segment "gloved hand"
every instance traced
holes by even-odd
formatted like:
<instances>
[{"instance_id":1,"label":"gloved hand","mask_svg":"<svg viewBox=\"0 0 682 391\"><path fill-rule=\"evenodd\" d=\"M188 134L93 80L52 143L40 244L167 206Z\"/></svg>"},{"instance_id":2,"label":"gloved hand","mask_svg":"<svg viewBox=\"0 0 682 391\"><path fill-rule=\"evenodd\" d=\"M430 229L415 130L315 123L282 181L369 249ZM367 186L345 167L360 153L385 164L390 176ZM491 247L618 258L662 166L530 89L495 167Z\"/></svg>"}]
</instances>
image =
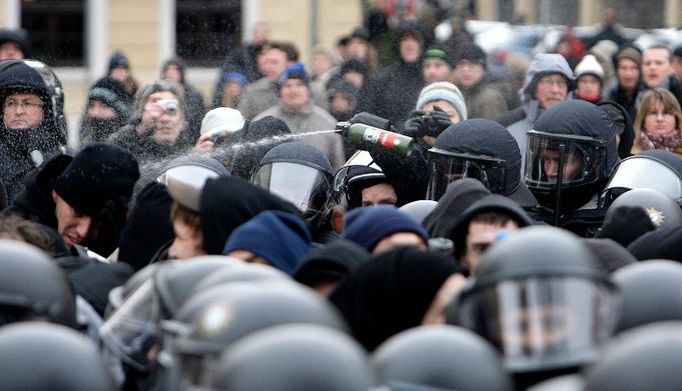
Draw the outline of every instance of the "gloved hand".
<instances>
[{"instance_id":1,"label":"gloved hand","mask_svg":"<svg viewBox=\"0 0 682 391\"><path fill-rule=\"evenodd\" d=\"M128 201L126 197L121 196L115 199L106 201L95 221L96 226L95 233L95 238L89 245L89 249L107 258L118 246L119 244L120 235L127 221L128 215Z\"/></svg>"},{"instance_id":2,"label":"gloved hand","mask_svg":"<svg viewBox=\"0 0 682 391\"><path fill-rule=\"evenodd\" d=\"M444 110L437 106L434 106L433 111L425 116L424 119L425 127L426 125L425 135L436 137L445 129L452 125L452 122L450 118Z\"/></svg>"},{"instance_id":3,"label":"gloved hand","mask_svg":"<svg viewBox=\"0 0 682 391\"><path fill-rule=\"evenodd\" d=\"M401 133L407 136L414 138L419 138L425 135L427 128L424 122L424 117L425 113L423 111L415 110L410 113L405 123L403 131Z\"/></svg>"}]
</instances>

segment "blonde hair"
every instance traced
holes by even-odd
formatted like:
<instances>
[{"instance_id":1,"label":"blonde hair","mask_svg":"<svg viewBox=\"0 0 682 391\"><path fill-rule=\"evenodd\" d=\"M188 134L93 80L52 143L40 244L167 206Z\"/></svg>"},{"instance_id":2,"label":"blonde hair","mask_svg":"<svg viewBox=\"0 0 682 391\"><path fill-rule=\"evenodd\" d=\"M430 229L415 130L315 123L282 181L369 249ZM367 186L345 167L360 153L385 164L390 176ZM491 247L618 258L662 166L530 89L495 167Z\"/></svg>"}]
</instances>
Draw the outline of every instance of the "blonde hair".
<instances>
[{"instance_id":1,"label":"blonde hair","mask_svg":"<svg viewBox=\"0 0 682 391\"><path fill-rule=\"evenodd\" d=\"M673 114L675 118L675 128L679 130L682 123L682 109L679 103L673 94L665 88L654 88L649 90L643 95L639 105L633 126L635 131L635 137L632 150L633 153L638 153L642 150L639 142L641 134L644 129L644 123L647 115L651 107L657 102L661 102L665 113Z\"/></svg>"}]
</instances>

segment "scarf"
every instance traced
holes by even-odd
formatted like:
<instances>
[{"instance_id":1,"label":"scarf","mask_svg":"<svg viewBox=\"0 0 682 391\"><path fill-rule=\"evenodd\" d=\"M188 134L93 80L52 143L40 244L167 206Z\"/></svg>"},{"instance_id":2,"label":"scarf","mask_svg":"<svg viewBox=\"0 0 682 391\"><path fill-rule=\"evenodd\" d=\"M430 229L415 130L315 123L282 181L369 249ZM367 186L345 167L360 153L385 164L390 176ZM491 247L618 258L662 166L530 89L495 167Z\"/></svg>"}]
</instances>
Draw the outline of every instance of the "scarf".
<instances>
[{"instance_id":1,"label":"scarf","mask_svg":"<svg viewBox=\"0 0 682 391\"><path fill-rule=\"evenodd\" d=\"M673 151L678 148L682 147L682 137L679 129L673 129L663 134L649 135L645 133L645 131L640 132L640 140L639 140L642 150L649 150L656 149L669 151Z\"/></svg>"}]
</instances>

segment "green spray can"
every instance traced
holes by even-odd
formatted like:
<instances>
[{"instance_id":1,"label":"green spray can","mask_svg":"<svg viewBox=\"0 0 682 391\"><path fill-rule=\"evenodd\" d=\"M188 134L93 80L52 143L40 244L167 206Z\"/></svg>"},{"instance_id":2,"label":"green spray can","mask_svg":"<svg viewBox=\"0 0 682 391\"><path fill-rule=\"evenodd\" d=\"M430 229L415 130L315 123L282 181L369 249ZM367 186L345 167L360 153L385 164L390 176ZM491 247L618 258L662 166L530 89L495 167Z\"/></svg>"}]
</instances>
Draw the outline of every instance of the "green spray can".
<instances>
[{"instance_id":1,"label":"green spray can","mask_svg":"<svg viewBox=\"0 0 682 391\"><path fill-rule=\"evenodd\" d=\"M372 126L361 123L339 122L336 127L343 136L357 142L374 145L378 145L389 150L391 150L404 156L409 156L412 151L414 141L411 137Z\"/></svg>"}]
</instances>

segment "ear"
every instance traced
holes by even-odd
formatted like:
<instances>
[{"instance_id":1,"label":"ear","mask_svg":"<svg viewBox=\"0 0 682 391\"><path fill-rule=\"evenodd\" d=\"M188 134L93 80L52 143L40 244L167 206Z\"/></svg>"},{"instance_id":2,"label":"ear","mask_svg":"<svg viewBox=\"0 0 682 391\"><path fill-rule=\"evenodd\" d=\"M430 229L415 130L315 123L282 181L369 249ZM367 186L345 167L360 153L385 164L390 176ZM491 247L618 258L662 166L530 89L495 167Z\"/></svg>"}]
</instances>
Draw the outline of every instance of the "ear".
<instances>
[{"instance_id":1,"label":"ear","mask_svg":"<svg viewBox=\"0 0 682 391\"><path fill-rule=\"evenodd\" d=\"M339 206L334 207L332 214L332 218L331 222L333 231L339 235L342 234L345 227L344 209Z\"/></svg>"}]
</instances>

